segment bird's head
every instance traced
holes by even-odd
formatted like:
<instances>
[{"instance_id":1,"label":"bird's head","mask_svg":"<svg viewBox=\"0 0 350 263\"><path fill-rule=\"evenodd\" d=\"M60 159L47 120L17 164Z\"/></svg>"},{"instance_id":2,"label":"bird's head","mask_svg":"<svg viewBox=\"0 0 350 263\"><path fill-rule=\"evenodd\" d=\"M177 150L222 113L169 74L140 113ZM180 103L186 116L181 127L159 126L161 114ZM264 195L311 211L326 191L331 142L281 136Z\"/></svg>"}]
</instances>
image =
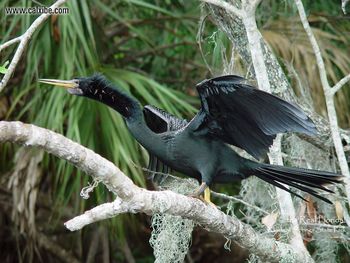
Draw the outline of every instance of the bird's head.
<instances>
[{"instance_id":1,"label":"bird's head","mask_svg":"<svg viewBox=\"0 0 350 263\"><path fill-rule=\"evenodd\" d=\"M52 85L58 86L67 89L68 93L79 96L91 97L98 96L106 86L108 86L107 80L101 75L96 74L88 77L78 77L71 80L48 79L39 79L39 82Z\"/></svg>"},{"instance_id":2,"label":"bird's head","mask_svg":"<svg viewBox=\"0 0 350 263\"><path fill-rule=\"evenodd\" d=\"M103 75L99 74L94 75L89 77L80 77L69 80L45 79L39 79L39 82L43 83L57 86L62 87L67 89L68 93L79 96L85 97L99 101L113 108L125 117L129 117L139 108L138 103L135 99L116 87L106 79Z\"/></svg>"}]
</instances>

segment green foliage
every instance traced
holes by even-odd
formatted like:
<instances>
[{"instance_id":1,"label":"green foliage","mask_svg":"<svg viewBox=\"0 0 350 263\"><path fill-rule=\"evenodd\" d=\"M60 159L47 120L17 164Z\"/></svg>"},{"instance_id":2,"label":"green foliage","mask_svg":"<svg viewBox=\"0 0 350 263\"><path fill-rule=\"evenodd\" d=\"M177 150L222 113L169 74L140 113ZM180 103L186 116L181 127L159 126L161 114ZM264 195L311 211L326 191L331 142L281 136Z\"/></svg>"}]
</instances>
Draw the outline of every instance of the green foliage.
<instances>
[{"instance_id":1,"label":"green foliage","mask_svg":"<svg viewBox=\"0 0 350 263\"><path fill-rule=\"evenodd\" d=\"M6 68L9 63L9 61L7 61L1 66L0 67L0 74L5 74L7 72L7 68Z\"/></svg>"}]
</instances>

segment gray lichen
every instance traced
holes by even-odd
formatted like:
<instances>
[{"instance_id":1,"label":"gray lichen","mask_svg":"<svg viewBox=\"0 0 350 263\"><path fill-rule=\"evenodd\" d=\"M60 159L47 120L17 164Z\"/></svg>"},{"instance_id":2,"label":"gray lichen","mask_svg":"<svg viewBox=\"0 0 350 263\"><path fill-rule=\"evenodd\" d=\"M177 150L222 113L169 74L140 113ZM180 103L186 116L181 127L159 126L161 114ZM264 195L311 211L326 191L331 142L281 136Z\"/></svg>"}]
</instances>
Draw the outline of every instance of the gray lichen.
<instances>
[{"instance_id":1,"label":"gray lichen","mask_svg":"<svg viewBox=\"0 0 350 263\"><path fill-rule=\"evenodd\" d=\"M179 216L174 216L166 214L154 214L151 220L152 234L149 242L153 249L154 250L155 262L161 263L174 262L183 262L191 242L192 233L194 226L194 222ZM174 180L168 177L162 184L161 189L168 189L178 193L185 194L191 193L197 186L192 179L184 180Z\"/></svg>"}]
</instances>

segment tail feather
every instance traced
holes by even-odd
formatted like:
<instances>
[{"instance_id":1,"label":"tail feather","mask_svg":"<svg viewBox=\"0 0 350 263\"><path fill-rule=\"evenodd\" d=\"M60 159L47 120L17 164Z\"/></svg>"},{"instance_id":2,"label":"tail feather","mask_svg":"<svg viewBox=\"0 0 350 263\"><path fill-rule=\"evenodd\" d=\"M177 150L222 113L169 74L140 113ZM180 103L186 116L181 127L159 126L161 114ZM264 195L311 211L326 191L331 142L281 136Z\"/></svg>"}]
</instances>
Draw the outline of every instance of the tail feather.
<instances>
[{"instance_id":1,"label":"tail feather","mask_svg":"<svg viewBox=\"0 0 350 263\"><path fill-rule=\"evenodd\" d=\"M342 182L342 176L334 173L323 171L312 170L300 168L295 168L263 164L262 165L254 169L254 175L255 175L265 181L305 200L303 197L291 190L284 186L283 184L285 184L310 194L328 203L333 204L330 200L320 195L314 188L330 193L334 193L333 191L325 187L325 185L340 183Z\"/></svg>"},{"instance_id":2,"label":"tail feather","mask_svg":"<svg viewBox=\"0 0 350 263\"><path fill-rule=\"evenodd\" d=\"M267 182L271 184L288 192L300 198L305 201L308 201L300 195L292 191L288 188L286 187L282 184L274 180L273 180L270 178L260 174L259 173L258 177Z\"/></svg>"},{"instance_id":3,"label":"tail feather","mask_svg":"<svg viewBox=\"0 0 350 263\"><path fill-rule=\"evenodd\" d=\"M291 173L280 174L282 173L277 173L272 170L271 172L270 168L268 174L266 171L257 169L259 170L259 171L268 175L274 175L275 178L276 176L276 180L279 180L279 178L283 179L285 181L292 181L294 182L303 184L307 186L317 188L325 191L330 193L334 193L335 192L325 187L321 184L315 183L310 176L310 181L306 181L290 174Z\"/></svg>"},{"instance_id":4,"label":"tail feather","mask_svg":"<svg viewBox=\"0 0 350 263\"><path fill-rule=\"evenodd\" d=\"M287 174L287 173L293 176L297 175L302 177L306 175L309 180L319 181L321 185L322 184L338 183L342 182L342 175L336 174L331 172L314 170L301 168L294 168L282 166L277 166L267 165L266 164L265 169L283 173Z\"/></svg>"}]
</instances>

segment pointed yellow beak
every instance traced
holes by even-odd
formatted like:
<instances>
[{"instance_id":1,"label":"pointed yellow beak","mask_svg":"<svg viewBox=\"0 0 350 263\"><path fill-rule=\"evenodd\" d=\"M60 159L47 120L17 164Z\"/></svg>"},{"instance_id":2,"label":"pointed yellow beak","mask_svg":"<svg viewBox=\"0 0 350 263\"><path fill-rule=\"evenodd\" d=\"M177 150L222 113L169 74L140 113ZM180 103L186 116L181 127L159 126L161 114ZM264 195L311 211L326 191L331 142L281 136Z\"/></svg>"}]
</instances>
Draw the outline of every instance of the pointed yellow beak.
<instances>
[{"instance_id":1,"label":"pointed yellow beak","mask_svg":"<svg viewBox=\"0 0 350 263\"><path fill-rule=\"evenodd\" d=\"M40 79L37 81L43 83L47 84L54 85L66 88L66 89L73 88L77 88L79 85L76 80L65 80L47 79Z\"/></svg>"}]
</instances>

